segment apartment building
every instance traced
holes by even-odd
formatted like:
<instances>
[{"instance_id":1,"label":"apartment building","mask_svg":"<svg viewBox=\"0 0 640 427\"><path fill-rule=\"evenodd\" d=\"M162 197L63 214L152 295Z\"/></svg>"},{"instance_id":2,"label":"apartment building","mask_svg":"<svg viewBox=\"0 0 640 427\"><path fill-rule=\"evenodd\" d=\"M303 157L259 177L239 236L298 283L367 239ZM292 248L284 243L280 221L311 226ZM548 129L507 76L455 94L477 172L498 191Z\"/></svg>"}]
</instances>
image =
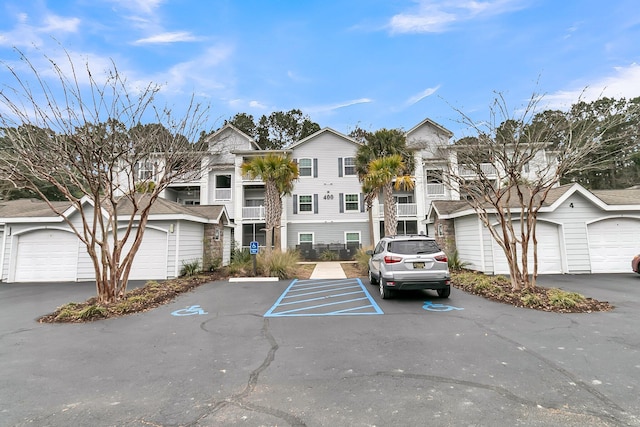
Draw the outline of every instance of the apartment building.
<instances>
[{"instance_id":1,"label":"apartment building","mask_svg":"<svg viewBox=\"0 0 640 427\"><path fill-rule=\"evenodd\" d=\"M299 177L294 184L293 192L284 198L281 227L282 249L299 249L304 257L315 259L328 249L342 258L350 258L358 247L371 246L379 239L384 229L383 207L380 199L374 202L370 218L355 167L355 159L360 143L346 135L329 128L325 128L285 149L270 151L261 150L253 139L229 123L209 137L210 154L203 164L202 170L172 185L164 192L163 197L184 205L224 205L234 225L232 239L237 247L248 247L251 241L258 241L261 246L265 244L264 182L242 175L240 165L251 158L273 152L288 155L298 163ZM458 199L458 194L442 182L442 170L450 160L441 154L451 155L445 148L449 143L453 133L427 118L407 132L407 144L416 157L415 187L409 191L396 191L394 197L398 222L398 233L429 233L425 220L431 200Z\"/></svg>"}]
</instances>

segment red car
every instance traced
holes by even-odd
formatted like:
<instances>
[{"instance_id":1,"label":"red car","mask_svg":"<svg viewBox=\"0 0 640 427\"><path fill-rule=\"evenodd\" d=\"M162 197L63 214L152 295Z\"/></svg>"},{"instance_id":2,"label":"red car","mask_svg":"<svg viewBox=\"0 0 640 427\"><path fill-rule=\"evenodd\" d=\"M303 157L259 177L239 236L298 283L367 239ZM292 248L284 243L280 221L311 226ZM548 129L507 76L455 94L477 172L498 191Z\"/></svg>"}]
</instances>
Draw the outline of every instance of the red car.
<instances>
[{"instance_id":1,"label":"red car","mask_svg":"<svg viewBox=\"0 0 640 427\"><path fill-rule=\"evenodd\" d=\"M635 272L640 274L640 254L634 257L631 264L632 266L632 270Z\"/></svg>"}]
</instances>

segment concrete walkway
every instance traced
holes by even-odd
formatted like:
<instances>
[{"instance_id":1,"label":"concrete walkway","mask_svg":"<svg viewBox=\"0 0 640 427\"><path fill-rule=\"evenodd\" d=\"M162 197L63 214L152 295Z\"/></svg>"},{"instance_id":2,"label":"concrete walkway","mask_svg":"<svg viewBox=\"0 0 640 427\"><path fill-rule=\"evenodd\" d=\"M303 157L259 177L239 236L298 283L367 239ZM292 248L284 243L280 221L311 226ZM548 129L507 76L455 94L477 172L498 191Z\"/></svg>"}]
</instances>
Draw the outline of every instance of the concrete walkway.
<instances>
[{"instance_id":1,"label":"concrete walkway","mask_svg":"<svg viewBox=\"0 0 640 427\"><path fill-rule=\"evenodd\" d=\"M340 262L318 262L315 267L309 279L342 279L347 278L341 266Z\"/></svg>"}]
</instances>

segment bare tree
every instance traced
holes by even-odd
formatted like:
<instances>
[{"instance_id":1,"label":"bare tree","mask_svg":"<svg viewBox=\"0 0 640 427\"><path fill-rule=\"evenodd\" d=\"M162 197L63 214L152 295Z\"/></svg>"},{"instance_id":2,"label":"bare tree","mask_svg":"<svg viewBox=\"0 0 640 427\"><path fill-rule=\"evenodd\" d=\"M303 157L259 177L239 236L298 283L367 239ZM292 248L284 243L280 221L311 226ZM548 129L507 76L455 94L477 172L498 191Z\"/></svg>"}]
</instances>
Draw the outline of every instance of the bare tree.
<instances>
[{"instance_id":1,"label":"bare tree","mask_svg":"<svg viewBox=\"0 0 640 427\"><path fill-rule=\"evenodd\" d=\"M580 170L584 171L598 166L609 159L591 156L602 146L607 145L607 155L614 156L624 148L627 142L616 134L607 131L626 119L622 116L615 116L604 125L599 122L586 120L574 111L536 113L542 97L534 94L523 108L512 115L502 94L498 94L489 109L490 120L479 124L460 110L455 110L460 114L462 123L473 131L474 136L462 138L452 147L455 161L449 163L444 182L458 190L462 198L468 201L492 236L505 253L513 289L518 290L535 287L538 270L536 227L538 213L552 190L558 186L562 177ZM537 120L539 114L545 114L545 121ZM534 266L529 265L530 254Z\"/></svg>"},{"instance_id":2,"label":"bare tree","mask_svg":"<svg viewBox=\"0 0 640 427\"><path fill-rule=\"evenodd\" d=\"M65 52L66 60L61 64L45 56L49 68L41 68L18 50L22 65L20 69L5 64L15 84L2 87L0 94L0 122L5 143L0 158L0 177L16 187L30 189L45 201L54 212L62 217L84 245L93 263L98 299L102 302L114 301L124 294L135 255L140 246L152 206L164 189L172 182L186 174L200 171L203 152L199 147L189 142L197 139L199 129L206 118L207 108L195 103L193 98L184 112L176 114L169 108L156 106L156 96L161 88L153 83L139 89L132 88L114 65L101 77L85 63L81 71L77 70L69 54ZM69 215L69 210L62 211L41 189L43 181L54 186L70 204L77 214Z\"/></svg>"}]
</instances>

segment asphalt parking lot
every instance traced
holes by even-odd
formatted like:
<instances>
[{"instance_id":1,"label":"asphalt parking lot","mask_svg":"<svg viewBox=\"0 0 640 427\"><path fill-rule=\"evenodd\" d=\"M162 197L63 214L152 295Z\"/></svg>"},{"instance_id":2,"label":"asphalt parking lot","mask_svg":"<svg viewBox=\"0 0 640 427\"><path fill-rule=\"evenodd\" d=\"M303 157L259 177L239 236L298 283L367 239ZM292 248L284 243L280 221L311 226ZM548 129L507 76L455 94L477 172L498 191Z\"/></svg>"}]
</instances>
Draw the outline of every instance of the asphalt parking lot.
<instances>
[{"instance_id":1,"label":"asphalt parking lot","mask_svg":"<svg viewBox=\"0 0 640 427\"><path fill-rule=\"evenodd\" d=\"M342 290L305 296L316 315L268 316L280 312L293 282L214 282L202 286L167 305L145 313L84 324L38 324L35 318L66 302L83 300L95 293L92 284L0 284L0 379L0 425L5 426L440 426L640 426L640 274L543 276L538 282L544 286L556 286L615 304L613 312L582 314L546 313L494 303L453 289L450 299L439 299L434 292L416 292L381 301L375 288L363 283L370 301L354 283L340 284ZM320 316L319 306L349 304Z\"/></svg>"}]
</instances>

